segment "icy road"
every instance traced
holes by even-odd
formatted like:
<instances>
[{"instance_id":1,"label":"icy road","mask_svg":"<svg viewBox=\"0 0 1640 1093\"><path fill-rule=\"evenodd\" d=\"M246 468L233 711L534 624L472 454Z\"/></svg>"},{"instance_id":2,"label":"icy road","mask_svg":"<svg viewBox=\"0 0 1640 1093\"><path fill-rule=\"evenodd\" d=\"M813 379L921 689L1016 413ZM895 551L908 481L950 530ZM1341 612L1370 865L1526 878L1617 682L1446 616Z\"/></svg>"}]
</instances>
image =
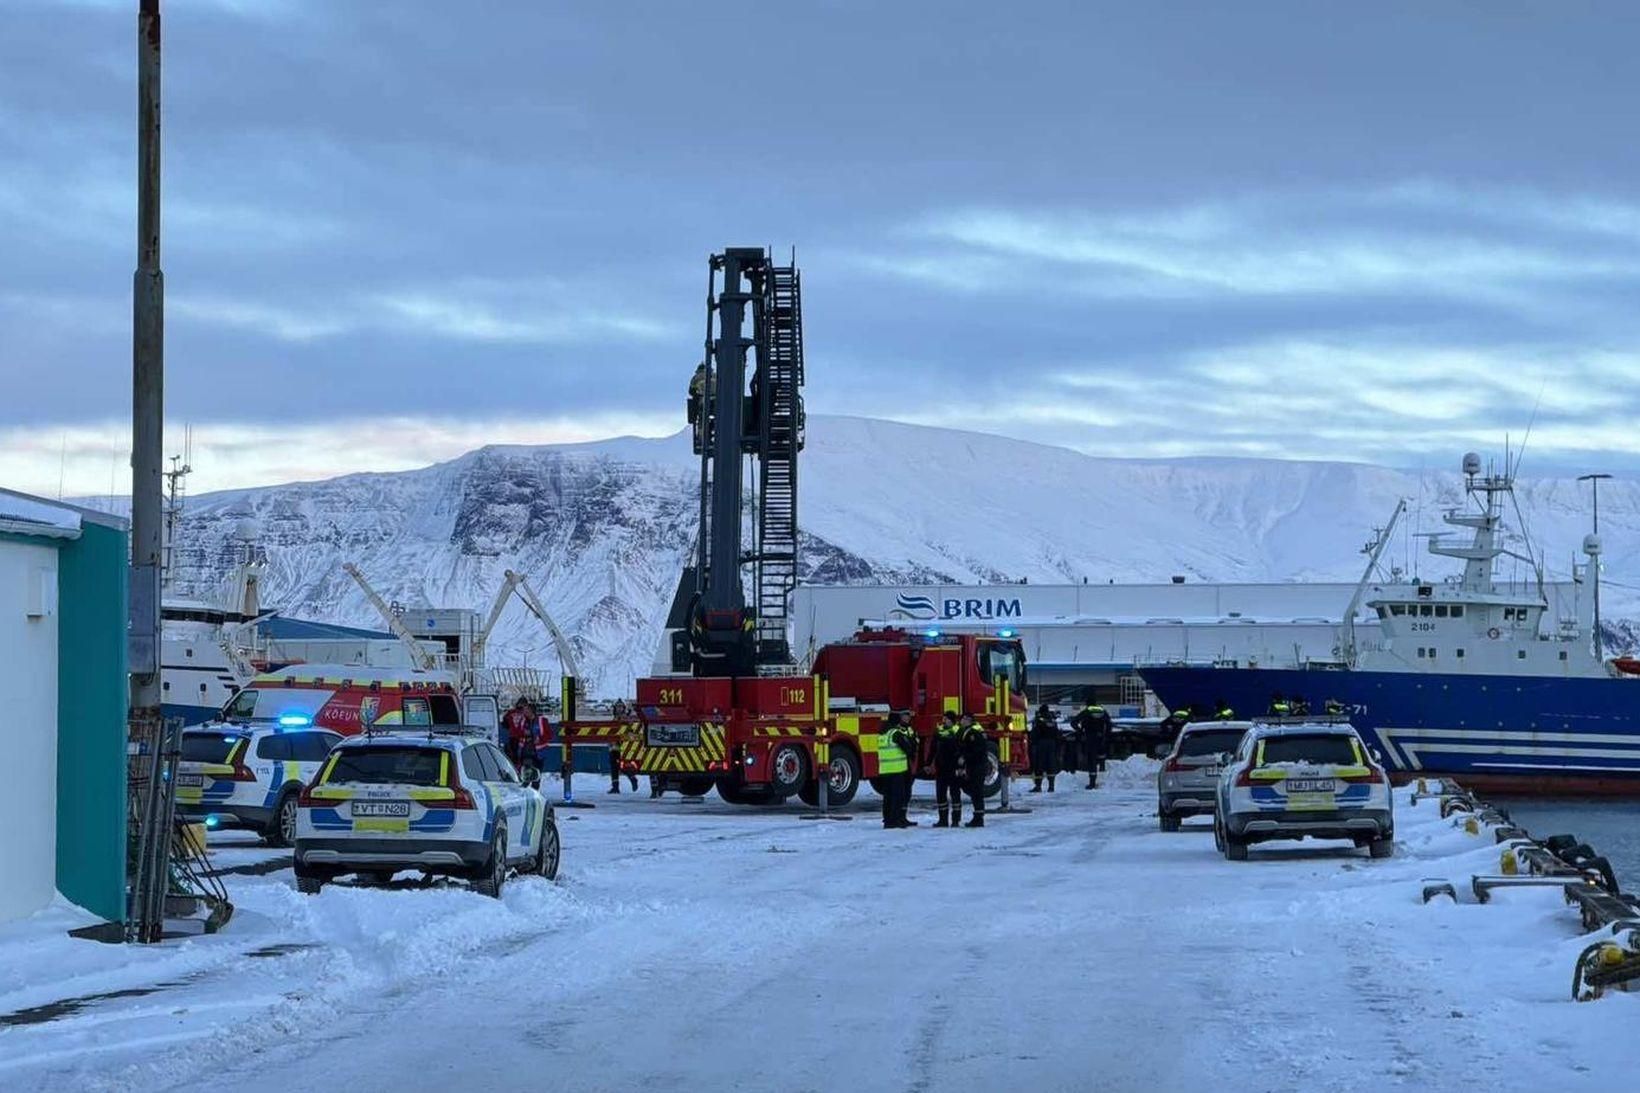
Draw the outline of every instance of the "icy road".
<instances>
[{"instance_id":1,"label":"icy road","mask_svg":"<svg viewBox=\"0 0 1640 1093\"><path fill-rule=\"evenodd\" d=\"M461 890L328 889L316 899L297 895L280 855L243 842L220 850L239 912L223 936L137 951L64 939L76 913L63 907L0 930L0 1089L434 1090L1353 1090L1466 1088L1545 1091L1629 1088L1640 1067L1640 998L1617 995L1583 1006L1568 1001L1577 919L1551 892L1507 891L1490 906L1419 903L1420 878L1492 870L1497 849L1399 797L1397 858L1383 862L1306 843L1257 848L1245 865L1220 860L1204 827L1170 835L1156 831L1147 762L1134 760L1115 773L1115 787L1025 798L1037 811L994 819L984 830L931 830L924 792L918 830L883 832L863 799L847 823L803 822L792 812L597 795L597 810L562 813L566 862L561 882L514 881L499 904Z\"/></svg>"}]
</instances>

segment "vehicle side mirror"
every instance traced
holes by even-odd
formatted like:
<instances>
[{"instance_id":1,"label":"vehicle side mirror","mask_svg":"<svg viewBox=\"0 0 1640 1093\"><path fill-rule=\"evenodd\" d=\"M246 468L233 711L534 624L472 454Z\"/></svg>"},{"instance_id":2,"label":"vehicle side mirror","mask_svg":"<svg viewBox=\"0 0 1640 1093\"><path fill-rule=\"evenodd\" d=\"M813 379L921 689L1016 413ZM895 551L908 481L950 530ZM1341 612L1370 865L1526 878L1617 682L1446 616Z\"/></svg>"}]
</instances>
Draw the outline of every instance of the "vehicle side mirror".
<instances>
[{"instance_id":1,"label":"vehicle side mirror","mask_svg":"<svg viewBox=\"0 0 1640 1093\"><path fill-rule=\"evenodd\" d=\"M1384 759L1382 753L1378 748L1369 746L1368 753L1375 762L1380 765L1384 765Z\"/></svg>"}]
</instances>

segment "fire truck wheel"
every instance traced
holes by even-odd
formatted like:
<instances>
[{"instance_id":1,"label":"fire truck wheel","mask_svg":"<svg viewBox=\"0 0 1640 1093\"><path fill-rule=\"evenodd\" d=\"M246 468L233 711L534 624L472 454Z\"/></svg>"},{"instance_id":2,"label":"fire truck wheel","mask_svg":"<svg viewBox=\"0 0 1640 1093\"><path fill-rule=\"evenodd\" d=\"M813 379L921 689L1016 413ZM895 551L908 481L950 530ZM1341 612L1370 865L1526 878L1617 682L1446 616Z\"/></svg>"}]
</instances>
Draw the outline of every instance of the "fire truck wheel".
<instances>
[{"instance_id":1,"label":"fire truck wheel","mask_svg":"<svg viewBox=\"0 0 1640 1093\"><path fill-rule=\"evenodd\" d=\"M810 778L809 763L806 749L801 744L786 743L776 746L770 758L770 790L772 795L784 798L797 794Z\"/></svg>"},{"instance_id":2,"label":"fire truck wheel","mask_svg":"<svg viewBox=\"0 0 1640 1093\"><path fill-rule=\"evenodd\" d=\"M828 803L832 806L846 805L854 799L860 784L860 761L851 750L838 746L831 749L829 763Z\"/></svg>"},{"instance_id":3,"label":"fire truck wheel","mask_svg":"<svg viewBox=\"0 0 1640 1093\"><path fill-rule=\"evenodd\" d=\"M707 777L697 777L680 778L678 785L679 792L685 797L701 797L707 794L712 788L714 784L714 779Z\"/></svg>"},{"instance_id":4,"label":"fire truck wheel","mask_svg":"<svg viewBox=\"0 0 1640 1093\"><path fill-rule=\"evenodd\" d=\"M983 795L988 798L1000 793L1003 777L1002 769L993 743L992 750L988 751L985 779L983 785Z\"/></svg>"}]
</instances>

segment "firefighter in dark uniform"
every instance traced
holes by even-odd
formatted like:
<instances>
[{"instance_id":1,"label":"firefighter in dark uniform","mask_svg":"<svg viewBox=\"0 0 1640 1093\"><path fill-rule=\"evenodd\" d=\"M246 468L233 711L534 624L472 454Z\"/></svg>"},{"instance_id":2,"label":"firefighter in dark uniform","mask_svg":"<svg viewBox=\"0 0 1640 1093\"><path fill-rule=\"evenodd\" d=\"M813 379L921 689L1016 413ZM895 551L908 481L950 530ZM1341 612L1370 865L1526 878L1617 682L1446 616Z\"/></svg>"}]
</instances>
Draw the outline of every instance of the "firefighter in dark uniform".
<instances>
[{"instance_id":1,"label":"firefighter in dark uniform","mask_svg":"<svg viewBox=\"0 0 1640 1093\"><path fill-rule=\"evenodd\" d=\"M1164 743L1171 745L1178 737L1185 724L1189 723L1193 718L1191 708L1187 706L1170 712L1162 723L1161 728Z\"/></svg>"},{"instance_id":2,"label":"firefighter in dark uniform","mask_svg":"<svg viewBox=\"0 0 1640 1093\"><path fill-rule=\"evenodd\" d=\"M1057 718L1044 702L1036 712L1031 723L1029 732L1031 769L1033 785L1029 792L1038 793L1042 791L1042 781L1046 776L1049 792L1054 792L1062 745Z\"/></svg>"},{"instance_id":3,"label":"firefighter in dark uniform","mask_svg":"<svg viewBox=\"0 0 1640 1093\"><path fill-rule=\"evenodd\" d=\"M905 776L912 772L918 748L917 734L905 723L904 715L897 712L891 714L880 738L878 756L879 768L883 789L883 828L903 828L918 826L906 816L909 797L909 779Z\"/></svg>"},{"instance_id":4,"label":"firefighter in dark uniform","mask_svg":"<svg viewBox=\"0 0 1640 1093\"><path fill-rule=\"evenodd\" d=\"M934 827L953 827L961 820L961 783L959 777L961 751L957 714L947 711L937 727L934 743L934 758L938 819Z\"/></svg>"},{"instance_id":5,"label":"firefighter in dark uniform","mask_svg":"<svg viewBox=\"0 0 1640 1093\"><path fill-rule=\"evenodd\" d=\"M984 827L985 802L984 792L990 754L988 740L984 732L974 721L972 715L964 713L961 718L958 730L958 738L962 767L965 773L965 788L971 800L974 815L965 826L970 827Z\"/></svg>"},{"instance_id":6,"label":"firefighter in dark uniform","mask_svg":"<svg viewBox=\"0 0 1640 1093\"><path fill-rule=\"evenodd\" d=\"M1111 722L1108 712L1101 706L1089 699L1072 721L1088 773L1087 789L1097 788L1097 774L1104 769L1108 753Z\"/></svg>"}]
</instances>

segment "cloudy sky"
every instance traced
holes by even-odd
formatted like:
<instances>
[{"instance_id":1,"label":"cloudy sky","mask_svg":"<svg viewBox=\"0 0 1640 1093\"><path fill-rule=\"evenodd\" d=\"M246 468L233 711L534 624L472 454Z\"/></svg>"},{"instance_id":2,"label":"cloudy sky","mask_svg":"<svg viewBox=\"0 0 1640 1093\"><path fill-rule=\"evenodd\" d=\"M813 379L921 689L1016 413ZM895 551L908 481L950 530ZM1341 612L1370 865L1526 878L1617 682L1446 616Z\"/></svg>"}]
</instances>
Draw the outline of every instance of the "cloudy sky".
<instances>
[{"instance_id":1,"label":"cloudy sky","mask_svg":"<svg viewBox=\"0 0 1640 1093\"><path fill-rule=\"evenodd\" d=\"M195 489L420 465L482 444L673 432L704 330L705 255L726 245L795 246L804 272L810 411L867 414L1039 439L1102 454L1339 458L1446 467L1464 447L1494 448L1532 422L1536 469L1640 469L1640 144L1633 140L1640 6L1524 3L747 3L364 0L166 0L165 187L169 423L195 427ZM134 224L134 0L0 0L0 481L46 494L125 491Z\"/></svg>"}]
</instances>

